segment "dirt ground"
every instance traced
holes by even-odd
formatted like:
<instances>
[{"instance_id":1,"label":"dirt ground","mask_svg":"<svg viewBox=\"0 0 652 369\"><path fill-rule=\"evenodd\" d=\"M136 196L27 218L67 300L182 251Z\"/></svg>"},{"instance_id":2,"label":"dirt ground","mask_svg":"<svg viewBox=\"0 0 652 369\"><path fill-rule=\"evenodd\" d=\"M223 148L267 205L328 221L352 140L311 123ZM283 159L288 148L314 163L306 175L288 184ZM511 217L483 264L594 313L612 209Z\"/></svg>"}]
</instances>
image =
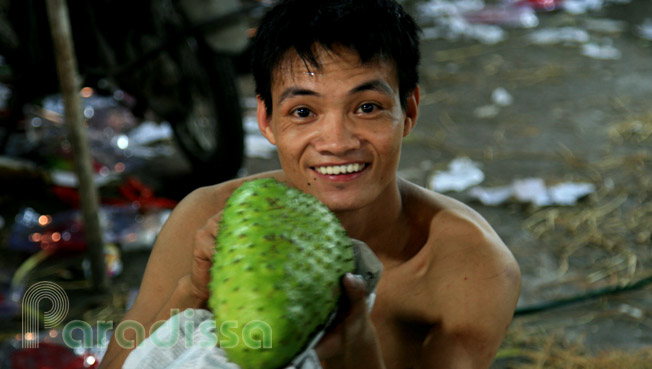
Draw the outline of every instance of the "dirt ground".
<instances>
[{"instance_id":1,"label":"dirt ground","mask_svg":"<svg viewBox=\"0 0 652 369\"><path fill-rule=\"evenodd\" d=\"M647 284L618 294L601 294L579 302L558 307L555 301L584 296L590 292L623 288L652 276L652 107L649 102L652 95L652 42L637 35L637 27L652 16L652 1L636 0L619 4L611 3L582 15L558 11L537 14L540 23L534 28L503 27L506 39L491 45L474 40L424 39L422 52L420 117L416 129L405 141L398 174L427 188L433 174L446 169L453 159L465 156L476 162L485 176L483 187L507 186L519 179L539 178L549 185L561 182L584 182L594 184L596 191L573 206L535 206L511 200L496 206L484 206L465 191L447 194L466 202L488 219L515 255L523 273L523 286L516 316L492 368L649 368L652 361L652 296ZM129 292L138 286L148 252L124 254L125 271L112 282L116 292L112 301L83 304L77 313L87 316L119 316ZM161 196L180 197L189 189L182 179L187 167L182 158L149 165L143 175ZM584 30L589 40L543 45L531 42L533 32L564 27ZM274 158L248 157L242 174L278 168L280 163ZM618 53L604 60L584 55L590 43ZM250 75L240 78L244 102L251 102L253 91ZM512 98L491 100L493 91L502 87ZM404 2L414 12L427 1ZM528 314L528 307L542 307L540 311ZM250 107L245 112L250 121L254 113ZM431 27L427 19L421 19L423 28Z\"/></svg>"},{"instance_id":2,"label":"dirt ground","mask_svg":"<svg viewBox=\"0 0 652 369\"><path fill-rule=\"evenodd\" d=\"M652 169L652 108L649 102L652 95L652 43L636 35L636 28L652 15L652 2L634 1L627 4L607 4L599 10L577 15L561 11L537 14L540 24L531 29L503 27L507 39L495 44L486 44L473 40L426 39L423 43L420 116L415 131L405 140L399 175L427 187L433 174L447 168L450 161L459 157L467 157L478 163L485 176L483 187L506 186L519 179L539 178L549 185L561 182L585 182L595 184L596 191L573 206L552 206L538 207L513 201L496 206L486 206L475 200L465 191L448 194L469 204L488 219L515 255L522 269L523 287L517 310L524 312L516 317L492 368L648 368L652 354L652 300L649 287L644 286L628 292L601 295L573 304L558 306L554 302L629 285L652 276ZM558 29L563 27L585 30L593 43L612 46L622 54L616 59L599 59L583 55L581 44L538 45L530 41L531 34L542 29ZM279 165L273 160L250 159L246 165L250 172ZM492 92L499 88L506 90L514 100L504 106L492 100ZM538 313L526 314L525 308L552 305ZM416 9L423 1L407 3ZM245 80L242 90L251 92Z\"/></svg>"},{"instance_id":3,"label":"dirt ground","mask_svg":"<svg viewBox=\"0 0 652 369\"><path fill-rule=\"evenodd\" d=\"M523 275L523 287L518 309L582 295L592 291L626 285L651 276L652 184L652 109L649 102L652 95L651 43L635 35L636 26L652 15L652 2L634 1L628 4L610 4L597 11L577 16L558 11L539 15L539 25L531 29L507 29L507 40L491 45L470 41L425 40L423 49L421 114L415 134L406 140L400 169L402 174L420 184L427 185L433 172L444 169L454 157L468 157L479 163L485 175L483 186L509 185L513 180L536 177L550 184L567 181L594 183L597 192L573 206L536 207L513 202L497 206L484 206L464 192L450 194L469 203L489 220L518 259ZM495 368L539 367L544 368L594 367L572 359L576 356L596 355L605 350L626 350L626 356L637 357L633 352L640 349L648 349L639 367L649 367L652 342L652 300L648 286L636 291L596 298L581 303L516 317L496 362ZM620 57L606 60L584 56L579 45L537 45L528 40L535 31L571 27L587 31L591 40L620 50ZM482 107L492 104L491 95L496 88L503 88L511 94L514 102L484 115ZM600 357L598 367L638 367ZM607 23L621 25L617 30L594 26Z\"/></svg>"},{"instance_id":4,"label":"dirt ground","mask_svg":"<svg viewBox=\"0 0 652 369\"><path fill-rule=\"evenodd\" d=\"M506 186L519 179L539 178L549 185L561 182L585 182L595 184L596 191L573 206L552 206L538 207L513 201L496 206L485 206L471 197L468 191L448 193L454 197L466 202L487 218L516 256L523 273L523 287L517 310L524 312L515 318L493 368L622 368L649 367L652 354L652 300L649 287L644 286L629 292L600 295L577 303L560 306L556 301L582 297L589 293L621 287L652 276L652 192L652 108L649 102L652 95L652 75L650 65L652 43L635 35L636 27L652 14L652 2L637 1L627 4L611 4L588 14L574 15L563 12L538 13L539 26L529 29L503 27L507 38L501 42L488 45L472 40L427 39L423 42L420 116L415 131L405 139L399 175L427 187L433 174L447 168L450 160L465 156L478 163L485 176L482 186ZM582 55L580 45L565 44L539 45L529 41L530 34L543 29L557 29L564 27L587 30L591 41L613 46L622 53L618 59L597 59ZM279 167L276 160L248 159L247 172ZM506 90L514 100L503 107L492 100L492 92L500 87ZM552 305L537 313L527 314L525 308ZM250 81L244 78L242 90L252 98ZM601 24L618 25L617 29L596 26ZM428 2L416 1L407 5L415 7Z\"/></svg>"}]
</instances>

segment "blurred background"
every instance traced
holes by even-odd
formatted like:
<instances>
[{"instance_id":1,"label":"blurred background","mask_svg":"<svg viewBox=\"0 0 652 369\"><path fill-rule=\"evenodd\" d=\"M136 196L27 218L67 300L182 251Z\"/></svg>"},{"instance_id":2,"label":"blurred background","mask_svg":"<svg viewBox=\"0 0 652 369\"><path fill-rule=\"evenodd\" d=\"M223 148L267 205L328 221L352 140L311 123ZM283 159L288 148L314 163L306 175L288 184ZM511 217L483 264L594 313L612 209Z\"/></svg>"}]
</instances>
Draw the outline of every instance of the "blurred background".
<instances>
[{"instance_id":1,"label":"blurred background","mask_svg":"<svg viewBox=\"0 0 652 369\"><path fill-rule=\"evenodd\" d=\"M652 359L652 169L652 0L403 0L403 4L423 28L420 113L416 129L405 139L399 175L423 186L465 201L488 219L515 255L523 273L523 287L515 317L492 368L648 368ZM137 293L143 269L158 231L176 203L195 187L279 167L274 148L256 131L254 87L249 68L249 43L258 20L271 3L263 1L155 0L135 2L101 0L76 2L69 10L81 84L83 110L95 182L100 194L100 219L109 289L94 292L80 212L78 189L56 73L47 13L42 1L1 1L0 6L0 323L0 368L96 367L103 354L102 344L73 350L62 344L62 326L73 319L90 323L95 341L103 334L95 327L98 320L118 323ZM22 349L25 332L21 304L29 287L40 281L52 281L63 289L70 303L64 320L55 326L38 330L40 349Z\"/></svg>"}]
</instances>

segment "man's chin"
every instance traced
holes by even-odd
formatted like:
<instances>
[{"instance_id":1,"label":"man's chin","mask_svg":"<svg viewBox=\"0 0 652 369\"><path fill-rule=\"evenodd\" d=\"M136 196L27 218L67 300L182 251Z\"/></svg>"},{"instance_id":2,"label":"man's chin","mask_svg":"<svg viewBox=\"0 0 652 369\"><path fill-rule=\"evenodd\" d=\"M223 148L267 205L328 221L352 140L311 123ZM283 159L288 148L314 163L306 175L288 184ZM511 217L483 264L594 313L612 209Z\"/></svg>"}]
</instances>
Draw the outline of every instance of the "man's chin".
<instances>
[{"instance_id":1,"label":"man's chin","mask_svg":"<svg viewBox=\"0 0 652 369\"><path fill-rule=\"evenodd\" d=\"M332 212L337 213L343 213L357 210L362 207L361 201L357 198L333 197L324 197L320 198L318 195L318 199L328 207Z\"/></svg>"},{"instance_id":2,"label":"man's chin","mask_svg":"<svg viewBox=\"0 0 652 369\"><path fill-rule=\"evenodd\" d=\"M314 196L327 206L332 212L343 212L356 210L362 207L366 191L361 191L360 186L361 183L349 182L342 183L332 182L326 183L318 180L313 182L304 182L304 186L299 186L301 190Z\"/></svg>"}]
</instances>

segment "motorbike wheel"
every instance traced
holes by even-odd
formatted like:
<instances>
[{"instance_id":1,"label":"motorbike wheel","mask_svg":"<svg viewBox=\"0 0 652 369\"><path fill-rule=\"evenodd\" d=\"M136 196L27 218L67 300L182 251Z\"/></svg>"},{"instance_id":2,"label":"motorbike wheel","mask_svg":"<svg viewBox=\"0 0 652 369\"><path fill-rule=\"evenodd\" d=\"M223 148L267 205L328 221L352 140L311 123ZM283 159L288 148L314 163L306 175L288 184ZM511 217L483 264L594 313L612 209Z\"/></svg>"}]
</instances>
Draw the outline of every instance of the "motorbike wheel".
<instances>
[{"instance_id":1,"label":"motorbike wheel","mask_svg":"<svg viewBox=\"0 0 652 369\"><path fill-rule=\"evenodd\" d=\"M191 46L191 52L180 56L186 93L188 108L183 117L171 122L178 145L192 166L193 172L193 183L202 186L222 182L236 177L243 163L244 151L244 135L240 97L237 86L236 75L231 57L214 53L207 45L199 43Z\"/></svg>"}]
</instances>

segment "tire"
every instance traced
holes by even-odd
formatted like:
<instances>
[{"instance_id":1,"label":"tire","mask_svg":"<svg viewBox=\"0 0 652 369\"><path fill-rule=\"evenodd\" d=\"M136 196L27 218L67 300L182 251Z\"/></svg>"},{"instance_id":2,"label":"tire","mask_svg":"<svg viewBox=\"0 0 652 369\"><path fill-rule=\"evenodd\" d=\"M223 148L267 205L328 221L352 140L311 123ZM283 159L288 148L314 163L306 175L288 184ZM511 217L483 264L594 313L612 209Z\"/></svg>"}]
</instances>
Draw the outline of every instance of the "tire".
<instances>
[{"instance_id":1,"label":"tire","mask_svg":"<svg viewBox=\"0 0 652 369\"><path fill-rule=\"evenodd\" d=\"M237 86L236 75L231 57L214 53L204 44L198 43L190 46L179 54L183 78L181 82L186 93L182 99L187 105L183 116L170 120L178 145L192 166L192 174L194 183L201 186L222 182L236 177L243 163L244 157L244 135L240 97Z\"/></svg>"}]
</instances>

